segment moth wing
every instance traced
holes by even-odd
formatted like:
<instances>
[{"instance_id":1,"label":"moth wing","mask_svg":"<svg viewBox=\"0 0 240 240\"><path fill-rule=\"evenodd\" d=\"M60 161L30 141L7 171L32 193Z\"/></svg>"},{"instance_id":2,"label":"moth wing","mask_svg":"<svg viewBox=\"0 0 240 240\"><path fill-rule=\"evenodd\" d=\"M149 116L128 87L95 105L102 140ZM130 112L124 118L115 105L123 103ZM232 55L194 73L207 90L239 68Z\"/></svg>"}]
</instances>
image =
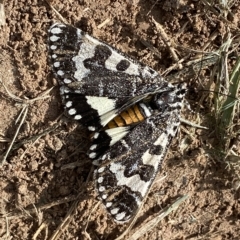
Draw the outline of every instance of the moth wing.
<instances>
[{"instance_id":1,"label":"moth wing","mask_svg":"<svg viewBox=\"0 0 240 240\"><path fill-rule=\"evenodd\" d=\"M125 222L130 220L136 213L151 186L172 139L175 135L180 122L179 119L179 110L176 109L169 114L163 114L153 115L138 125L121 140L109 148L103 156L99 158L99 166L95 173L96 188L101 199L107 210L116 222Z\"/></svg>"},{"instance_id":2,"label":"moth wing","mask_svg":"<svg viewBox=\"0 0 240 240\"><path fill-rule=\"evenodd\" d=\"M154 89L156 89L156 83L155 78L158 77L158 83L162 80L158 73L149 67L142 64L130 58L124 54L105 43L96 39L85 33L81 30L70 25L59 23L54 23L49 30L49 54L53 71L60 84L71 89L89 96L106 96L114 98L121 96L130 97L135 96L138 91L146 92L150 90L151 84L155 84ZM148 83L148 86L143 86Z\"/></svg>"},{"instance_id":3,"label":"moth wing","mask_svg":"<svg viewBox=\"0 0 240 240\"><path fill-rule=\"evenodd\" d=\"M133 127L137 125L138 124L132 123L133 124L121 127L117 127L108 129L104 129L98 132L97 132L93 135L91 145L89 149L88 154L89 158L93 159L97 159L100 156L113 145L119 141L123 138L130 132Z\"/></svg>"},{"instance_id":4,"label":"moth wing","mask_svg":"<svg viewBox=\"0 0 240 240\"><path fill-rule=\"evenodd\" d=\"M157 89L167 85L156 71L130 58L107 44L96 39L85 33L81 30L70 25L59 23L51 25L49 32L49 54L53 71L61 86L61 95L68 115L86 125L91 131L95 131L104 126L119 113Z\"/></svg>"}]
</instances>

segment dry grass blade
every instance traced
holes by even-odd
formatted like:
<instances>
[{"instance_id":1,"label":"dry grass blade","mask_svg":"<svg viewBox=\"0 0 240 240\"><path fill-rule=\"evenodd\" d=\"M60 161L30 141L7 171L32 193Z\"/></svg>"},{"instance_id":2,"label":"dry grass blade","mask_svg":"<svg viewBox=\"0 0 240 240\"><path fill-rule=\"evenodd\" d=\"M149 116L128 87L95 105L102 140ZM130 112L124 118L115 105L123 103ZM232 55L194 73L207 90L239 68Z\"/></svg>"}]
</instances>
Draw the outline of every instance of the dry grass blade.
<instances>
[{"instance_id":1,"label":"dry grass blade","mask_svg":"<svg viewBox=\"0 0 240 240\"><path fill-rule=\"evenodd\" d=\"M222 113L222 117L221 126L222 129L227 129L229 135L231 136L232 134L232 129L234 114L235 114L236 104L238 103L237 99L237 95L239 91L240 77L240 57L239 57L235 65L232 73L230 77L229 91L229 95L223 104L221 109ZM228 147L230 140L231 139L227 138L226 147Z\"/></svg>"},{"instance_id":2,"label":"dry grass blade","mask_svg":"<svg viewBox=\"0 0 240 240\"><path fill-rule=\"evenodd\" d=\"M126 238L124 237L128 234L129 234L135 223L138 218L138 216L141 211L143 205L147 198L148 194L150 191L153 185L157 183L155 181L153 184L148 191L148 192L145 196L145 197L142 202L140 207L138 209L135 215L131 221L129 223L127 227L123 233L117 238L114 240L121 240ZM164 177L160 179L157 181L161 181L166 178Z\"/></svg>"},{"instance_id":3,"label":"dry grass blade","mask_svg":"<svg viewBox=\"0 0 240 240\"><path fill-rule=\"evenodd\" d=\"M232 122L234 114L236 101L236 97L239 89L239 66L240 64L238 60L229 79L228 65L227 63L230 52L229 50L232 45L233 38L228 34L224 43L221 47L219 51L220 55L219 61L215 68L215 71L217 76L217 80L215 88L214 101L215 105L216 119L218 124L216 124L216 130L218 135L221 139L222 147L224 151L228 149L230 141L231 131ZM225 101L225 96L229 96Z\"/></svg>"},{"instance_id":4,"label":"dry grass blade","mask_svg":"<svg viewBox=\"0 0 240 240\"><path fill-rule=\"evenodd\" d=\"M41 234L42 230L45 229L45 235L44 240L47 239L48 233L48 223L49 221L47 220L42 223L34 234L32 238L34 240L38 239L38 235Z\"/></svg>"},{"instance_id":5,"label":"dry grass blade","mask_svg":"<svg viewBox=\"0 0 240 240\"><path fill-rule=\"evenodd\" d=\"M111 20L112 19L108 18L107 19L102 22L102 23L97 26L98 29L100 29L110 22Z\"/></svg>"},{"instance_id":6,"label":"dry grass blade","mask_svg":"<svg viewBox=\"0 0 240 240\"><path fill-rule=\"evenodd\" d=\"M228 94L229 84L229 77L227 61L229 53L229 49L232 43L232 39L230 34L228 34L226 38L226 40L223 44L220 49L220 56L218 64L217 75L218 84L217 85L218 89L215 89L219 92L221 92L221 88L224 87L225 91L224 94ZM216 102L218 102L217 100Z\"/></svg>"},{"instance_id":7,"label":"dry grass blade","mask_svg":"<svg viewBox=\"0 0 240 240\"><path fill-rule=\"evenodd\" d=\"M175 62L178 62L179 60L179 59L176 53L174 48L172 46L171 40L167 35L162 26L157 22L156 22L154 18L152 18L153 21L163 40L167 47L168 47ZM179 66L180 70L182 67L180 64Z\"/></svg>"},{"instance_id":8,"label":"dry grass blade","mask_svg":"<svg viewBox=\"0 0 240 240\"><path fill-rule=\"evenodd\" d=\"M93 213L94 213L99 206L100 204L100 202L98 202L93 208L90 213L86 222L83 232L86 237L91 240L91 238L87 231L87 226L88 228L90 218L92 214Z\"/></svg>"},{"instance_id":9,"label":"dry grass blade","mask_svg":"<svg viewBox=\"0 0 240 240\"><path fill-rule=\"evenodd\" d=\"M3 0L0 0L0 26L2 26L6 24L5 13L4 9Z\"/></svg>"},{"instance_id":10,"label":"dry grass blade","mask_svg":"<svg viewBox=\"0 0 240 240\"><path fill-rule=\"evenodd\" d=\"M8 89L4 83L4 82L0 80L0 81L2 84L2 85L10 98L17 102L19 102L25 104L29 104L34 102L38 100L42 100L46 99L50 97L48 94L50 93L53 88L54 87L52 87L41 93L38 97L31 99L22 99L15 95L10 92L12 91L8 90Z\"/></svg>"},{"instance_id":11,"label":"dry grass blade","mask_svg":"<svg viewBox=\"0 0 240 240\"><path fill-rule=\"evenodd\" d=\"M24 103L24 99L22 99L18 97L11 93L11 91L9 91L7 87L1 79L0 78L0 82L4 88L10 98L17 102Z\"/></svg>"},{"instance_id":12,"label":"dry grass blade","mask_svg":"<svg viewBox=\"0 0 240 240\"><path fill-rule=\"evenodd\" d=\"M50 240L57 240L60 236L62 232L66 229L72 220L73 216L74 216L74 212L75 212L80 202L80 200L83 194L84 189L85 191L85 185L86 187L88 183L91 176L92 176L93 170L93 166L90 172L89 171L88 177L85 184L82 187L82 191L79 192L77 199L73 202L71 207L65 217L61 224L60 224L54 232L49 239Z\"/></svg>"},{"instance_id":13,"label":"dry grass blade","mask_svg":"<svg viewBox=\"0 0 240 240\"><path fill-rule=\"evenodd\" d=\"M59 125L59 123L56 123L56 124L48 128L41 133L34 135L26 139L22 140L15 144L11 147L11 151L14 150L18 149L18 148L27 143L34 141L39 138L46 135L47 134L55 130ZM7 153L5 152L2 154L4 155Z\"/></svg>"},{"instance_id":14,"label":"dry grass blade","mask_svg":"<svg viewBox=\"0 0 240 240\"><path fill-rule=\"evenodd\" d=\"M31 217L31 214L35 214L36 212L36 208L39 212L40 211L51 208L51 207L56 206L61 204L66 203L73 201L74 201L79 197L74 195L73 196L63 197L65 198L61 199L45 204L41 204L35 206L37 207L33 207L25 209L18 209L12 212L0 215L0 219L1 218L5 217L9 219L15 218L19 218L24 216L28 216Z\"/></svg>"},{"instance_id":15,"label":"dry grass blade","mask_svg":"<svg viewBox=\"0 0 240 240\"><path fill-rule=\"evenodd\" d=\"M0 135L0 142L4 143L5 142L10 142L11 140L10 139L6 137L1 137Z\"/></svg>"},{"instance_id":16,"label":"dry grass blade","mask_svg":"<svg viewBox=\"0 0 240 240\"><path fill-rule=\"evenodd\" d=\"M147 198L148 194L148 192L145 196L145 197L142 202L140 207L138 209L135 215L131 221L130 222L128 226L122 234L117 238L114 240L120 240L125 239L125 236L130 233L130 232L134 225L138 217L138 215L141 211L143 205ZM150 192L150 189L147 191Z\"/></svg>"},{"instance_id":17,"label":"dry grass blade","mask_svg":"<svg viewBox=\"0 0 240 240\"><path fill-rule=\"evenodd\" d=\"M228 50L231 44L231 40L228 35L227 38L218 51L219 52L219 56L218 60L215 65L212 72L211 80L208 86L211 91L210 86L215 86L214 89L214 106L216 114L217 117L220 112L220 111L222 103L223 94L228 94L229 80L227 61L228 54ZM215 80L215 77L217 81L213 81Z\"/></svg>"},{"instance_id":18,"label":"dry grass blade","mask_svg":"<svg viewBox=\"0 0 240 240\"><path fill-rule=\"evenodd\" d=\"M212 65L216 64L216 61L217 63L219 57L217 53L211 53L213 54L208 54L202 58L197 59L193 61L190 61L184 64L184 68L176 73L170 74L164 78L166 79L166 80L172 83L177 83L182 80L192 78L190 77L196 76L196 72L197 73L201 70Z\"/></svg>"},{"instance_id":19,"label":"dry grass blade","mask_svg":"<svg viewBox=\"0 0 240 240\"><path fill-rule=\"evenodd\" d=\"M217 5L217 4L212 1L208 0L201 0L204 4L206 8L217 16L218 16L220 20L224 21L226 24L230 25L231 23L226 19L227 15L228 14L226 13L231 13L227 11L229 11L229 8L226 8L226 4L222 5L221 7L221 3ZM225 8L224 6L225 5Z\"/></svg>"},{"instance_id":20,"label":"dry grass blade","mask_svg":"<svg viewBox=\"0 0 240 240\"><path fill-rule=\"evenodd\" d=\"M45 0L49 6L56 14L63 23L68 24L67 20L65 20L61 14L55 9L49 1L50 0Z\"/></svg>"},{"instance_id":21,"label":"dry grass blade","mask_svg":"<svg viewBox=\"0 0 240 240\"><path fill-rule=\"evenodd\" d=\"M192 127L203 129L209 129L207 127L196 124L189 121L185 119L181 118L180 119L181 122L186 124Z\"/></svg>"},{"instance_id":22,"label":"dry grass blade","mask_svg":"<svg viewBox=\"0 0 240 240\"><path fill-rule=\"evenodd\" d=\"M140 229L136 229L138 230L134 233L132 235L129 239L130 240L134 240L138 239L143 235L145 234L156 226L162 219L168 215L173 211L177 209L180 204L185 201L188 197L188 195L186 195L182 197L168 207L167 207L161 211L162 213L158 215L158 216L151 220L147 223L144 223Z\"/></svg>"},{"instance_id":23,"label":"dry grass blade","mask_svg":"<svg viewBox=\"0 0 240 240\"><path fill-rule=\"evenodd\" d=\"M33 99L22 99L15 95L11 93L6 86L3 81L1 81L2 85L6 91L9 97L15 101L20 103L23 104L23 107L20 113L15 122L16 125L21 118L21 120L13 138L6 152L1 155L0 158L0 165L3 165L5 162L11 150L13 150L13 145L16 139L20 129L26 117L28 111L29 105L37 100L41 100L51 97L47 94L54 88L51 88L47 90L40 94L40 96Z\"/></svg>"},{"instance_id":24,"label":"dry grass blade","mask_svg":"<svg viewBox=\"0 0 240 240\"><path fill-rule=\"evenodd\" d=\"M6 239L10 239L9 225L9 220L6 216Z\"/></svg>"},{"instance_id":25,"label":"dry grass blade","mask_svg":"<svg viewBox=\"0 0 240 240\"><path fill-rule=\"evenodd\" d=\"M25 105L22 112L23 112L23 115L20 123L19 124L19 125L11 142L7 150L0 160L0 165L3 165L5 162L12 148L14 141L15 143L16 138L18 135L20 129L26 117L28 110L28 105Z\"/></svg>"},{"instance_id":26,"label":"dry grass blade","mask_svg":"<svg viewBox=\"0 0 240 240\"><path fill-rule=\"evenodd\" d=\"M153 46L151 46L153 45L143 39L139 37L140 40L142 44L155 54L158 58L159 57L160 60L162 57L161 53Z\"/></svg>"},{"instance_id":27,"label":"dry grass blade","mask_svg":"<svg viewBox=\"0 0 240 240\"><path fill-rule=\"evenodd\" d=\"M240 185L240 156L236 155L236 153L235 152L231 150L229 155L225 158L225 161L227 164L228 169L233 169L236 175L236 177L233 181L233 185L232 183L233 188L237 191L239 189Z\"/></svg>"}]
</instances>

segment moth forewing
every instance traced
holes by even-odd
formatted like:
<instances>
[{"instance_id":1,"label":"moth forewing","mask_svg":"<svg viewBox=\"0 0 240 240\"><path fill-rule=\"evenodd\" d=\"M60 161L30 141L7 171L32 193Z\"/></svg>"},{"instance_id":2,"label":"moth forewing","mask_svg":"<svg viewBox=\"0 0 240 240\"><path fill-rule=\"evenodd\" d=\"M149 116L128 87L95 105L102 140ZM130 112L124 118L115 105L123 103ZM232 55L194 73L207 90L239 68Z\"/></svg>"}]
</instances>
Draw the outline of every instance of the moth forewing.
<instances>
[{"instance_id":1,"label":"moth forewing","mask_svg":"<svg viewBox=\"0 0 240 240\"><path fill-rule=\"evenodd\" d=\"M49 55L53 71L61 87L60 92L67 114L72 118L87 126L89 130L95 132L92 136L92 144L89 150L89 157L97 160L99 165L95 172L95 178L97 191L105 207L115 221L122 223L130 220L138 210L143 200L150 188L173 137L176 133L180 122L179 118L186 89L185 85L173 85L167 82L153 69L134 60L107 44L90 36L79 29L67 24L56 23L49 28Z\"/></svg>"},{"instance_id":2,"label":"moth forewing","mask_svg":"<svg viewBox=\"0 0 240 240\"><path fill-rule=\"evenodd\" d=\"M171 142L177 131L180 121L179 119L182 106L182 100L184 96L185 88L180 85L170 92L165 92L159 95L155 100L155 107L159 106L159 112L155 109L154 114L150 116L134 128L121 140L107 150L103 156L99 158L99 167L95 172L96 184L99 195L103 202L107 210L116 221L123 223L130 220L134 216L141 204L153 182L159 169Z\"/></svg>"}]
</instances>

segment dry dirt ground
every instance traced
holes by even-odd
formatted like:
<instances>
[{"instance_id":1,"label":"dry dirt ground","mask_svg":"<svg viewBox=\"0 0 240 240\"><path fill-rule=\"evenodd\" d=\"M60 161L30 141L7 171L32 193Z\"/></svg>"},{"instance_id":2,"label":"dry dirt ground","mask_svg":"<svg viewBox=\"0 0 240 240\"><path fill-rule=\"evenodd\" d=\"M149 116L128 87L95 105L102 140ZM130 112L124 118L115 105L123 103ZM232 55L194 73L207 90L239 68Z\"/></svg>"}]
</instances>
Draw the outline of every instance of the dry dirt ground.
<instances>
[{"instance_id":1,"label":"dry dirt ground","mask_svg":"<svg viewBox=\"0 0 240 240\"><path fill-rule=\"evenodd\" d=\"M172 40L173 46L179 59L183 59L182 64L184 70L188 67L186 63L195 57L200 60L208 53L217 52L229 36L234 38L231 46L223 54L230 50L233 57L226 60L230 71L239 52L237 41L239 35L240 1L229 1L228 9L219 4L225 1L167 0L152 1L136 0L131 1L113 0L100 1L80 0L55 0L50 3L67 22L106 42L136 59L150 66L162 74L167 69L175 65L166 75L172 82L185 81L189 89L186 99L192 110L186 108L181 117L193 123L207 127L205 130L183 123L169 150L162 167L133 227L123 239L137 239L136 234L143 232L138 239L240 239L240 193L238 176L231 166L222 160L222 146L216 130L216 115L214 111L215 100L209 92L203 91L213 85L210 81L210 76L216 77L222 66L221 64L211 64L207 67L202 67L183 78L170 77L181 69L163 39L164 35L154 21L161 25L168 38ZM2 161L21 121L21 117L25 116L14 143L5 161L0 168L0 190L1 194L0 209L0 239L117 239L129 225L119 225L112 221L97 198L94 188L92 165L85 153L89 144L88 135L84 128L64 116L57 81L54 79L48 59L48 29L52 23L62 21L45 0L19 1L10 0L4 2L6 25L1 27L0 44L0 110L2 114L0 122L0 152ZM189 197L160 222L156 220L162 210L184 195ZM236 128L234 145L239 147L238 128ZM148 225L149 221L155 221L153 228ZM235 126L239 125L235 118Z\"/></svg>"}]
</instances>

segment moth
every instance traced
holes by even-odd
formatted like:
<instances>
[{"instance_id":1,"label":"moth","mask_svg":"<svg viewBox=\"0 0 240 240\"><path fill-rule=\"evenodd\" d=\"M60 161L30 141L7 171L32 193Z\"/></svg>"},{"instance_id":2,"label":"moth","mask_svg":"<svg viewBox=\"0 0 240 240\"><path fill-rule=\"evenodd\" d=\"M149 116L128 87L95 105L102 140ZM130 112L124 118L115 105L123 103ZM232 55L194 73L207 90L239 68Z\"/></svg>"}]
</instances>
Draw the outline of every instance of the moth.
<instances>
[{"instance_id":1,"label":"moth","mask_svg":"<svg viewBox=\"0 0 240 240\"><path fill-rule=\"evenodd\" d=\"M159 170L168 148L179 127L181 111L186 90L185 84L173 85L167 82L153 69L134 60L107 44L90 36L81 30L70 25L55 22L49 29L49 54L53 71L60 85L60 92L67 115L86 126L92 134L92 143L88 153L89 157L98 165L94 175L96 188L99 196L107 211L116 222L121 223L129 221L137 212L148 192Z\"/></svg>"}]
</instances>

